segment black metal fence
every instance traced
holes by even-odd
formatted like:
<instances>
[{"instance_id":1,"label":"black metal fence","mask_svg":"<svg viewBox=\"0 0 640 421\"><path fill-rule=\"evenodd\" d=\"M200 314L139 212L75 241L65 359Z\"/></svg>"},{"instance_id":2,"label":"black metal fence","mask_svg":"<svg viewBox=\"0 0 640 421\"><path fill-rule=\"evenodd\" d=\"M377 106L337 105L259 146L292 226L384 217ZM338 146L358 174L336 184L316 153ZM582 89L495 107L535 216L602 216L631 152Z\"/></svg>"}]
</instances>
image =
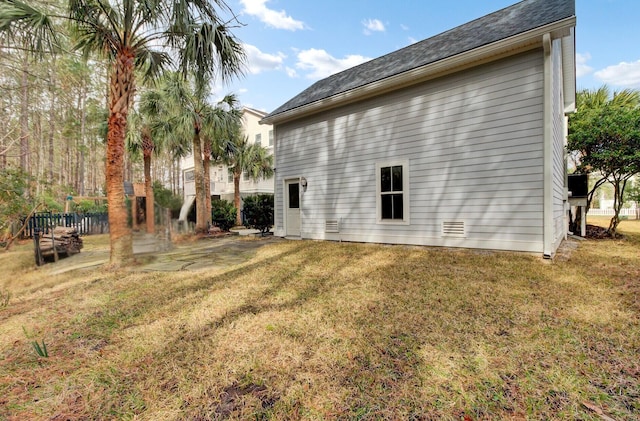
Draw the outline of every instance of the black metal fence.
<instances>
[{"instance_id":1,"label":"black metal fence","mask_svg":"<svg viewBox=\"0 0 640 421\"><path fill-rule=\"evenodd\" d=\"M78 230L79 235L101 234L109 232L108 213L59 213L43 212L34 214L30 219L23 233L23 237L28 238L33 237L34 229L38 228L45 234L50 232L50 230L57 226L73 227Z\"/></svg>"}]
</instances>

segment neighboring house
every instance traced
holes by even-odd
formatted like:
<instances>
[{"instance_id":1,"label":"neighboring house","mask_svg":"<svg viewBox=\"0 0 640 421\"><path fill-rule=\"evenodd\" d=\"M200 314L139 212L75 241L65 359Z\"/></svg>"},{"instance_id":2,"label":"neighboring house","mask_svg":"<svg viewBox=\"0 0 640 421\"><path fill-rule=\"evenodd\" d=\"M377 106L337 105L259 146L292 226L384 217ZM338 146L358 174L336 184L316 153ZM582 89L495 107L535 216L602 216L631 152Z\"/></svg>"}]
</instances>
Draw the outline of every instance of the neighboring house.
<instances>
[{"instance_id":1,"label":"neighboring house","mask_svg":"<svg viewBox=\"0 0 640 421\"><path fill-rule=\"evenodd\" d=\"M260 120L266 116L264 112L243 106L242 113L242 123L244 135L248 137L250 143L259 143L273 153L273 146L274 142L272 126L259 124ZM210 170L211 185L210 196L214 199L224 199L232 202L234 194L233 174L225 164L213 164ZM185 220L191 209L195 207L195 180L193 155L183 158L181 163L183 170L184 190L184 201L179 220ZM243 175L240 182L241 197L245 197L253 194L274 193L274 178L262 179L256 182L250 180L247 175Z\"/></svg>"},{"instance_id":2,"label":"neighboring house","mask_svg":"<svg viewBox=\"0 0 640 421\"><path fill-rule=\"evenodd\" d=\"M420 42L321 80L262 119L262 123L273 125L276 136L276 198L275 235L301 238L529 251L552 256L567 233L567 195L564 145L567 131L567 115L575 109L575 0L526 0Z\"/></svg>"}]
</instances>

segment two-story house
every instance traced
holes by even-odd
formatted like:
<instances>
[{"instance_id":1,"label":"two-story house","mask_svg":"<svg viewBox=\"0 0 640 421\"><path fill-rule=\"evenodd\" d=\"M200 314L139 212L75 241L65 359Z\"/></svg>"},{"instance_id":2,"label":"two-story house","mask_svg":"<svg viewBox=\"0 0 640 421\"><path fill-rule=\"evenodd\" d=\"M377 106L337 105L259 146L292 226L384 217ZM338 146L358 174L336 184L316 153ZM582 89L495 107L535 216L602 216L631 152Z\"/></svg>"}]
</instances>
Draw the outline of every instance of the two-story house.
<instances>
[{"instance_id":1,"label":"two-story house","mask_svg":"<svg viewBox=\"0 0 640 421\"><path fill-rule=\"evenodd\" d=\"M250 143L258 143L265 147L272 153L274 143L272 126L259 124L260 120L268 114L248 107L242 107L242 123L244 135L248 137ZM233 175L227 166L222 164L213 164L210 170L210 195L212 199L219 199L233 201L234 192ZM191 154L182 158L181 167L183 171L183 187L184 203L180 215L180 220L193 219L195 198L195 179L193 155ZM245 173L240 182L240 188L241 198L251 195L269 193L274 194L274 183L273 178L261 179L256 182L250 179ZM192 217L188 218L191 213Z\"/></svg>"}]
</instances>

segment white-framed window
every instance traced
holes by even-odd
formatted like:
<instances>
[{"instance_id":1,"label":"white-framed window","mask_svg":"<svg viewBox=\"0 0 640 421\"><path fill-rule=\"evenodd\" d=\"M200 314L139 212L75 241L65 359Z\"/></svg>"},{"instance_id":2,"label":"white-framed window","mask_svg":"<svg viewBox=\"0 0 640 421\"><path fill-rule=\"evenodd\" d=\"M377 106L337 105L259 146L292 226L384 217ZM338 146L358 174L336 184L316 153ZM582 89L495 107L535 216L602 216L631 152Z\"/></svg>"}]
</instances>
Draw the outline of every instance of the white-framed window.
<instances>
[{"instance_id":1,"label":"white-framed window","mask_svg":"<svg viewBox=\"0 0 640 421\"><path fill-rule=\"evenodd\" d=\"M409 205L409 168L408 161L388 161L384 162L376 163L376 201L377 223L382 224L395 224L408 225L410 212Z\"/></svg>"},{"instance_id":2,"label":"white-framed window","mask_svg":"<svg viewBox=\"0 0 640 421\"><path fill-rule=\"evenodd\" d=\"M231 183L234 181L234 176L233 172L229 169L228 170L228 182Z\"/></svg>"},{"instance_id":3,"label":"white-framed window","mask_svg":"<svg viewBox=\"0 0 640 421\"><path fill-rule=\"evenodd\" d=\"M195 180L195 171L193 170L186 170L184 174L184 181L186 182L190 182Z\"/></svg>"},{"instance_id":4,"label":"white-framed window","mask_svg":"<svg viewBox=\"0 0 640 421\"><path fill-rule=\"evenodd\" d=\"M271 146L273 146L274 138L273 130L270 130L269 133L269 137L268 141L269 141L268 145Z\"/></svg>"},{"instance_id":5,"label":"white-framed window","mask_svg":"<svg viewBox=\"0 0 640 421\"><path fill-rule=\"evenodd\" d=\"M259 146L261 146L261 134L256 134L255 137L255 141L254 143Z\"/></svg>"}]
</instances>

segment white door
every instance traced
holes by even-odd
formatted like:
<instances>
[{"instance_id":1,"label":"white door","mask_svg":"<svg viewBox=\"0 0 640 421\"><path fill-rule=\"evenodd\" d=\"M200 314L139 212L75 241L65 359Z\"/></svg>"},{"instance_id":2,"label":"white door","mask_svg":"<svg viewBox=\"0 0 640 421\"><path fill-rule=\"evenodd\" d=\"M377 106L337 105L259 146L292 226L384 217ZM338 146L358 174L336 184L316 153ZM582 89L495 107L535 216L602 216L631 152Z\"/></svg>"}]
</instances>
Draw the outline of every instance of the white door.
<instances>
[{"instance_id":1,"label":"white door","mask_svg":"<svg viewBox=\"0 0 640 421\"><path fill-rule=\"evenodd\" d=\"M300 187L299 180L285 181L285 205L286 227L286 236L300 236Z\"/></svg>"}]
</instances>

